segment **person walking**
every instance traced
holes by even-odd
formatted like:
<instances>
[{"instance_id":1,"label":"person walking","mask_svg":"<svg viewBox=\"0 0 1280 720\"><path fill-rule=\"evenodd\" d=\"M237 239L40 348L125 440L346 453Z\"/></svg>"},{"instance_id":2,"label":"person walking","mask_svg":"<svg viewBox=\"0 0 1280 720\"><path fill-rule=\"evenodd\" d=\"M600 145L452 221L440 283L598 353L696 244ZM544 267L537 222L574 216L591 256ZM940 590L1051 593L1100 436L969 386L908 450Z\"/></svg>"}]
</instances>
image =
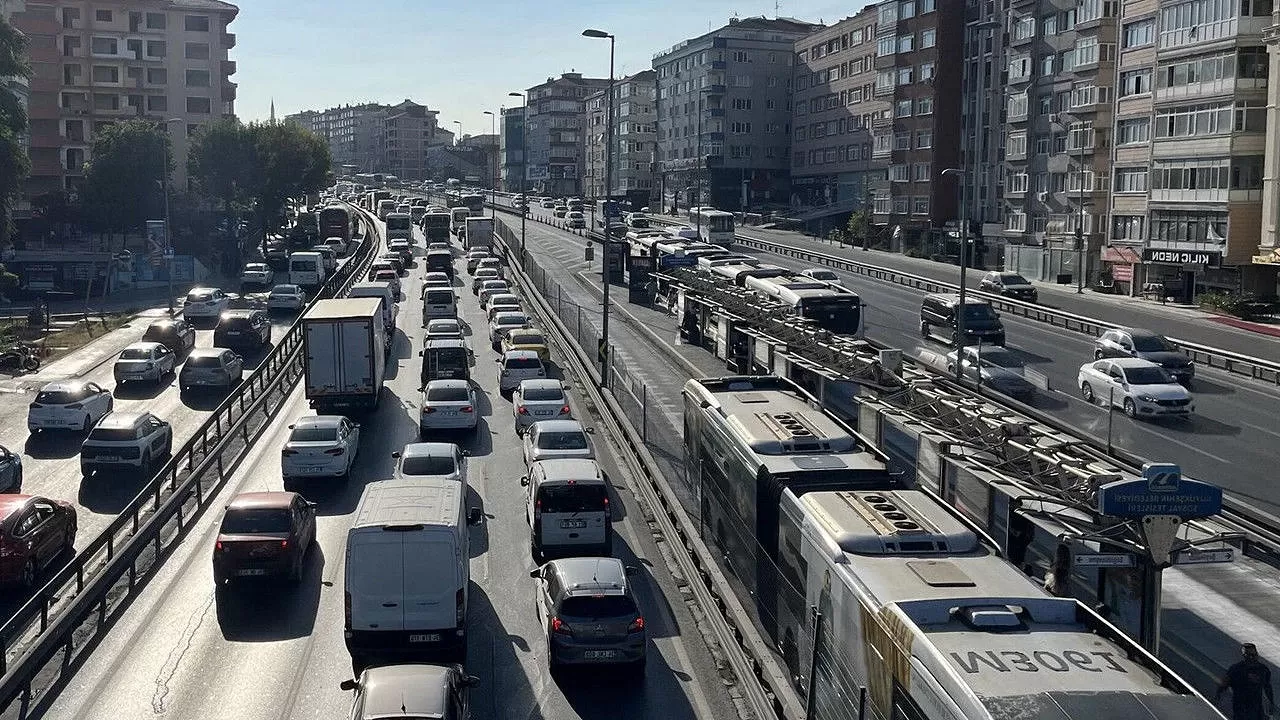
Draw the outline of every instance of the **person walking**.
<instances>
[{"instance_id":1,"label":"person walking","mask_svg":"<svg viewBox=\"0 0 1280 720\"><path fill-rule=\"evenodd\" d=\"M1220 698L1225 691L1230 689L1232 696L1232 720L1263 720L1271 716L1274 709L1274 698L1271 680L1271 670L1259 659L1256 645L1252 643L1244 643L1241 648L1242 659L1229 667L1217 690L1216 698Z\"/></svg>"}]
</instances>

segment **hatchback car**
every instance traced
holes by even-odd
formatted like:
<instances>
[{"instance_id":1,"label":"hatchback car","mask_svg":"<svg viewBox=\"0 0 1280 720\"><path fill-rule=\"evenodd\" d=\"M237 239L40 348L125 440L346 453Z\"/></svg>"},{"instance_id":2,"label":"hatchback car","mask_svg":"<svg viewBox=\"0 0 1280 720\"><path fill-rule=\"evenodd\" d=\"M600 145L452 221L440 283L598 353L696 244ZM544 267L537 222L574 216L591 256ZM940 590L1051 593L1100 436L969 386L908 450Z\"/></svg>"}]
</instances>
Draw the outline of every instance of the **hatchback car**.
<instances>
[{"instance_id":1,"label":"hatchback car","mask_svg":"<svg viewBox=\"0 0 1280 720\"><path fill-rule=\"evenodd\" d=\"M156 342L138 342L128 346L120 353L113 367L113 376L118 385L130 382L157 382L176 369L176 356L168 347Z\"/></svg>"},{"instance_id":2,"label":"hatchback car","mask_svg":"<svg viewBox=\"0 0 1280 720\"><path fill-rule=\"evenodd\" d=\"M522 380L512 393L512 404L515 428L518 435L523 434L526 429L535 422L556 419L572 419L572 413L565 388L560 380L547 378Z\"/></svg>"},{"instance_id":3,"label":"hatchback car","mask_svg":"<svg viewBox=\"0 0 1280 720\"><path fill-rule=\"evenodd\" d=\"M173 432L170 424L148 412L112 412L103 417L91 430L82 444L80 452L81 476L88 477L98 470L137 470L149 477L160 463L172 452Z\"/></svg>"},{"instance_id":4,"label":"hatchback car","mask_svg":"<svg viewBox=\"0 0 1280 720\"><path fill-rule=\"evenodd\" d=\"M196 328L188 321L180 316L170 319L163 319L152 322L147 328L142 337L142 341L161 343L175 353L182 353L194 347L196 342Z\"/></svg>"},{"instance_id":5,"label":"hatchback car","mask_svg":"<svg viewBox=\"0 0 1280 720\"><path fill-rule=\"evenodd\" d=\"M76 510L70 503L39 496L15 494L0 496L0 582L30 588L34 586L39 572L60 555L73 552L78 527Z\"/></svg>"},{"instance_id":6,"label":"hatchback car","mask_svg":"<svg viewBox=\"0 0 1280 720\"><path fill-rule=\"evenodd\" d=\"M198 287L190 290L185 299L182 312L188 320L197 319L214 320L225 310L230 298L220 288Z\"/></svg>"},{"instance_id":7,"label":"hatchback car","mask_svg":"<svg viewBox=\"0 0 1280 720\"><path fill-rule=\"evenodd\" d=\"M478 423L477 400L475 390L469 381L457 379L436 379L427 383L423 388L419 424L421 437L426 438L434 431L459 430L474 431Z\"/></svg>"},{"instance_id":8,"label":"hatchback car","mask_svg":"<svg viewBox=\"0 0 1280 720\"><path fill-rule=\"evenodd\" d=\"M270 285L274 277L274 271L266 263L250 263L245 265L240 277L241 284L250 286L263 287Z\"/></svg>"},{"instance_id":9,"label":"hatchback car","mask_svg":"<svg viewBox=\"0 0 1280 720\"><path fill-rule=\"evenodd\" d=\"M188 392L195 388L213 388L228 389L237 385L243 380L244 370L244 359L228 348L214 347L194 350L184 364L179 374L178 381L180 392Z\"/></svg>"},{"instance_id":10,"label":"hatchback car","mask_svg":"<svg viewBox=\"0 0 1280 720\"><path fill-rule=\"evenodd\" d=\"M456 444L447 442L418 442L406 444L400 452L394 454L396 461L396 478L421 478L426 477L443 478L465 483L467 478L465 453Z\"/></svg>"},{"instance_id":11,"label":"hatchback car","mask_svg":"<svg viewBox=\"0 0 1280 720\"><path fill-rule=\"evenodd\" d=\"M1003 296L1035 303L1038 299L1038 291L1029 280L1017 273L1009 272L990 272L983 277L979 284L980 290Z\"/></svg>"},{"instance_id":12,"label":"hatchback car","mask_svg":"<svg viewBox=\"0 0 1280 720\"><path fill-rule=\"evenodd\" d=\"M1008 349L996 346L979 348L975 346L967 346L963 348L964 368L964 376L970 380L1024 402L1030 401L1036 393L1036 387L1025 378L1025 365L1020 357ZM952 351L946 355L947 370L950 374L955 372L957 360L960 356L959 351Z\"/></svg>"},{"instance_id":13,"label":"hatchback car","mask_svg":"<svg viewBox=\"0 0 1280 720\"><path fill-rule=\"evenodd\" d=\"M523 308L519 297L511 293L498 293L489 298L485 309L486 311L487 320L491 320L498 312L522 312Z\"/></svg>"},{"instance_id":14,"label":"hatchback car","mask_svg":"<svg viewBox=\"0 0 1280 720\"><path fill-rule=\"evenodd\" d=\"M426 326L426 341L438 339L456 339L460 340L465 339L464 332L461 322L457 317L451 318L436 318L428 320Z\"/></svg>"},{"instance_id":15,"label":"hatchback car","mask_svg":"<svg viewBox=\"0 0 1280 720\"><path fill-rule=\"evenodd\" d=\"M1078 376L1078 383L1083 398L1090 403L1097 401L1121 408L1130 418L1146 418L1168 416L1187 416L1194 410L1191 394L1158 364L1138 358L1099 359L1081 366Z\"/></svg>"},{"instance_id":16,"label":"hatchback car","mask_svg":"<svg viewBox=\"0 0 1280 720\"><path fill-rule=\"evenodd\" d=\"M424 275L423 286L424 290L428 288L437 288L452 289L453 283L448 273L438 272L429 272Z\"/></svg>"},{"instance_id":17,"label":"hatchback car","mask_svg":"<svg viewBox=\"0 0 1280 720\"><path fill-rule=\"evenodd\" d=\"M273 287L267 299L267 306L269 310L283 310L300 311L305 307L307 300L306 292L299 285L291 284L280 284Z\"/></svg>"},{"instance_id":18,"label":"hatchback car","mask_svg":"<svg viewBox=\"0 0 1280 720\"><path fill-rule=\"evenodd\" d=\"M478 268L472 275L471 290L474 295L478 295L482 285L485 281L494 280L502 280L501 273L497 268L488 267L490 268Z\"/></svg>"},{"instance_id":19,"label":"hatchback car","mask_svg":"<svg viewBox=\"0 0 1280 720\"><path fill-rule=\"evenodd\" d=\"M1195 366L1186 353L1163 336L1148 330L1136 328L1116 328L1105 331L1094 343L1094 359L1129 357L1135 357L1155 363L1162 367L1181 383L1189 385L1195 374Z\"/></svg>"},{"instance_id":20,"label":"hatchback car","mask_svg":"<svg viewBox=\"0 0 1280 720\"><path fill-rule=\"evenodd\" d=\"M508 396L524 380L546 378L546 367L535 352L526 350L512 350L503 353L501 358L494 360L498 365L498 379L500 394Z\"/></svg>"},{"instance_id":21,"label":"hatchback car","mask_svg":"<svg viewBox=\"0 0 1280 720\"><path fill-rule=\"evenodd\" d=\"M594 448L589 436L591 432L576 420L545 420L533 423L525 434L523 442L523 449L526 465L542 460L562 458L572 458L595 459Z\"/></svg>"},{"instance_id":22,"label":"hatchback car","mask_svg":"<svg viewBox=\"0 0 1280 720\"><path fill-rule=\"evenodd\" d=\"M548 363L550 356L545 335L539 330L531 328L520 328L510 331L503 337L500 349L504 352L511 350L526 350L535 352L543 363Z\"/></svg>"},{"instance_id":23,"label":"hatchback car","mask_svg":"<svg viewBox=\"0 0 1280 720\"><path fill-rule=\"evenodd\" d=\"M305 559L315 539L315 505L294 492L249 492L235 495L226 506L215 543L213 555L213 572L215 585L221 586L230 581L273 576L286 578L295 583L301 581L305 567Z\"/></svg>"},{"instance_id":24,"label":"hatchback car","mask_svg":"<svg viewBox=\"0 0 1280 720\"><path fill-rule=\"evenodd\" d=\"M66 381L46 384L29 405L27 424L30 432L60 429L87 432L103 417L113 410L114 400L110 391L93 382L77 381Z\"/></svg>"},{"instance_id":25,"label":"hatchback car","mask_svg":"<svg viewBox=\"0 0 1280 720\"><path fill-rule=\"evenodd\" d=\"M494 314L489 324L489 336L490 342L494 349L498 349L501 340L509 330L528 326L530 321L527 315L522 312L507 311Z\"/></svg>"},{"instance_id":26,"label":"hatchback car","mask_svg":"<svg viewBox=\"0 0 1280 720\"><path fill-rule=\"evenodd\" d=\"M371 667L363 670L358 678L345 680L340 683L341 690L354 691L350 720L382 720L393 717L416 718L430 718L438 720L466 720L470 719L469 704L469 689L479 682L477 677L465 674L462 666L457 664L446 665L408 663Z\"/></svg>"},{"instance_id":27,"label":"hatchback car","mask_svg":"<svg viewBox=\"0 0 1280 720\"><path fill-rule=\"evenodd\" d=\"M812 268L803 271L799 274L823 282L838 286L844 286L838 275L833 271L825 268Z\"/></svg>"},{"instance_id":28,"label":"hatchback car","mask_svg":"<svg viewBox=\"0 0 1280 720\"><path fill-rule=\"evenodd\" d=\"M281 450L281 463L284 489L292 490L297 481L303 478L334 478L346 480L358 455L360 431L359 425L344 416L329 415L303 417L290 426L291 434Z\"/></svg>"},{"instance_id":29,"label":"hatchback car","mask_svg":"<svg viewBox=\"0 0 1280 720\"><path fill-rule=\"evenodd\" d=\"M271 343L272 326L268 313L263 310L231 310L223 313L214 331L213 340L215 346L255 351Z\"/></svg>"},{"instance_id":30,"label":"hatchback car","mask_svg":"<svg viewBox=\"0 0 1280 720\"><path fill-rule=\"evenodd\" d=\"M565 665L625 665L638 675L644 675L647 641L644 617L636 603L629 576L636 571L615 558L597 557L555 559L529 573L537 582L535 602L539 620L544 629L549 669L554 675Z\"/></svg>"}]
</instances>

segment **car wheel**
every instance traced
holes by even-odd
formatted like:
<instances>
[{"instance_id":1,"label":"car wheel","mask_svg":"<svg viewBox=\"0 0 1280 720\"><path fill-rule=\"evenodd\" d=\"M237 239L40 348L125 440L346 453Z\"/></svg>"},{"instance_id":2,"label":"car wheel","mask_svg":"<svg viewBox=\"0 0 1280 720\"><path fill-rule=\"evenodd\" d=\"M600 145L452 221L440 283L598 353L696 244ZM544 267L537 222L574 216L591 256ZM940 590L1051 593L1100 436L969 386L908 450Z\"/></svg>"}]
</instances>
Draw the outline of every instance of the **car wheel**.
<instances>
[{"instance_id":1,"label":"car wheel","mask_svg":"<svg viewBox=\"0 0 1280 720\"><path fill-rule=\"evenodd\" d=\"M1131 418L1136 418L1137 414L1135 404L1131 398L1125 398L1123 405L1123 410L1126 415Z\"/></svg>"},{"instance_id":2,"label":"car wheel","mask_svg":"<svg viewBox=\"0 0 1280 720\"><path fill-rule=\"evenodd\" d=\"M1089 382L1083 382L1080 388L1082 398L1091 404L1095 404L1095 394Z\"/></svg>"}]
</instances>

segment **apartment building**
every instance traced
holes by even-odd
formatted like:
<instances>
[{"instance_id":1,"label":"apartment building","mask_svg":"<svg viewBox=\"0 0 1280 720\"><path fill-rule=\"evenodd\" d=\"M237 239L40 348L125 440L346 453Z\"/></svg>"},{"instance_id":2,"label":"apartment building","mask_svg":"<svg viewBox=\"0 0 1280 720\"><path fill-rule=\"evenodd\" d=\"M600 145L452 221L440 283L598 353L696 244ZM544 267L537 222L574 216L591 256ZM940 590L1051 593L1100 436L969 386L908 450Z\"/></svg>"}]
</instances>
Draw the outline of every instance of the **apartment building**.
<instances>
[{"instance_id":1,"label":"apartment building","mask_svg":"<svg viewBox=\"0 0 1280 720\"><path fill-rule=\"evenodd\" d=\"M584 192L590 197L624 197L639 207L658 202L654 195L653 165L656 148L656 73L650 69L615 81L613 114L612 185L606 190L607 90L596 92L586 98L586 112Z\"/></svg>"},{"instance_id":2,"label":"apartment building","mask_svg":"<svg viewBox=\"0 0 1280 720\"><path fill-rule=\"evenodd\" d=\"M335 165L351 164L360 167L363 171L374 167L374 138L376 129L387 106L374 103L364 103L355 105L345 105L318 111L308 110L285 116L284 121L297 123L327 141Z\"/></svg>"},{"instance_id":3,"label":"apartment building","mask_svg":"<svg viewBox=\"0 0 1280 720\"><path fill-rule=\"evenodd\" d=\"M298 124L327 141L334 165L355 165L364 172L385 172L406 180L424 180L429 174L428 147L452 143L452 134L439 127L438 112L407 99L396 105L369 103L340 106L319 111L307 110L285 116L284 121Z\"/></svg>"},{"instance_id":4,"label":"apartment building","mask_svg":"<svg viewBox=\"0 0 1280 720\"><path fill-rule=\"evenodd\" d=\"M1272 0L1182 0L1121 0L1115 119L1114 167L1108 245L1102 257L1114 278L1133 277L1128 288L1132 293L1151 283L1162 286L1164 294L1187 300L1202 292L1214 290L1275 293L1275 266L1251 262L1262 237L1263 182L1270 64L1263 35L1272 24Z\"/></svg>"},{"instance_id":5,"label":"apartment building","mask_svg":"<svg viewBox=\"0 0 1280 720\"><path fill-rule=\"evenodd\" d=\"M508 192L523 192L525 188L524 175L524 119L525 107L501 109L499 155L501 159L501 190Z\"/></svg>"},{"instance_id":6,"label":"apartment building","mask_svg":"<svg viewBox=\"0 0 1280 720\"><path fill-rule=\"evenodd\" d=\"M374 124L374 146L378 154L375 166L403 180L412 181L426 180L428 173L427 149L432 145L439 144L437 112L407 99L402 102L387 108L380 115L380 123Z\"/></svg>"},{"instance_id":7,"label":"apartment building","mask_svg":"<svg viewBox=\"0 0 1280 720\"><path fill-rule=\"evenodd\" d=\"M525 94L528 111L525 136L528 165L527 177L533 189L539 193L561 196L578 195L582 193L581 175L583 170L585 106L585 98L608 85L608 78L586 78L580 73L572 72L549 78L545 82L527 89Z\"/></svg>"},{"instance_id":8,"label":"apartment building","mask_svg":"<svg viewBox=\"0 0 1280 720\"><path fill-rule=\"evenodd\" d=\"M173 139L175 184L185 186L188 139L202 124L234 114L236 62L227 58L237 39L228 29L238 13L237 6L217 0L54 0L16 5L9 19L26 36L32 75L29 81L29 139L31 172L24 189L24 201L48 193L75 190L82 181L93 132L123 119L145 118L167 126Z\"/></svg>"},{"instance_id":9,"label":"apartment building","mask_svg":"<svg viewBox=\"0 0 1280 720\"><path fill-rule=\"evenodd\" d=\"M731 18L726 26L680 43L653 56L657 88L657 163L663 208L709 205L724 209L741 210L788 203L791 195L790 125L792 121L791 88L796 41L823 26L787 18Z\"/></svg>"}]
</instances>

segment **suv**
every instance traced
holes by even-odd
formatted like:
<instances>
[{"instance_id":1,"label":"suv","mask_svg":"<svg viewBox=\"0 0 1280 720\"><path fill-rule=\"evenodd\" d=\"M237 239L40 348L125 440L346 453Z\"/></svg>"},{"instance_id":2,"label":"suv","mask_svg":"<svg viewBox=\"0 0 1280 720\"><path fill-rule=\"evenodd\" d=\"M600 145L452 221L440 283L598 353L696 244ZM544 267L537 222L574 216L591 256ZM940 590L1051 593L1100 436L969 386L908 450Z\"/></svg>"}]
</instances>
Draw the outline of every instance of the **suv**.
<instances>
[{"instance_id":1,"label":"suv","mask_svg":"<svg viewBox=\"0 0 1280 720\"><path fill-rule=\"evenodd\" d=\"M1163 336L1146 329L1120 327L1105 331L1094 343L1094 359L1133 357L1149 361L1161 366L1180 383L1188 386L1194 378L1195 366L1185 352L1170 342Z\"/></svg>"},{"instance_id":2,"label":"suv","mask_svg":"<svg viewBox=\"0 0 1280 720\"><path fill-rule=\"evenodd\" d=\"M1030 302L1036 302L1038 298L1038 292L1029 280L1017 273L994 271L984 276L980 282L979 289L983 291Z\"/></svg>"},{"instance_id":3,"label":"suv","mask_svg":"<svg viewBox=\"0 0 1280 720\"><path fill-rule=\"evenodd\" d=\"M965 336L963 343L957 332L957 310L961 304L957 294L933 294L924 297L920 312L920 328L923 338L938 337L953 346L965 345L978 341L1001 346L1005 346L1005 330L998 313L986 301L966 299L964 309ZM942 331L934 331L935 326Z\"/></svg>"},{"instance_id":4,"label":"suv","mask_svg":"<svg viewBox=\"0 0 1280 720\"><path fill-rule=\"evenodd\" d=\"M240 348L256 350L269 343L271 338L271 323L267 312L263 310L235 310L222 313L214 332L213 343L217 347Z\"/></svg>"},{"instance_id":5,"label":"suv","mask_svg":"<svg viewBox=\"0 0 1280 720\"><path fill-rule=\"evenodd\" d=\"M81 474L86 478L96 470L127 468L137 469L149 477L155 468L156 461L168 457L172 450L173 434L169 423L158 418L149 412L112 412L103 417L84 440L80 453Z\"/></svg>"},{"instance_id":6,"label":"suv","mask_svg":"<svg viewBox=\"0 0 1280 720\"><path fill-rule=\"evenodd\" d=\"M640 676L644 674L646 659L645 620L636 603L629 577L635 570L615 558L590 557L553 560L529 573L537 582L535 605L545 633L549 671L555 676L563 665L624 665Z\"/></svg>"}]
</instances>

